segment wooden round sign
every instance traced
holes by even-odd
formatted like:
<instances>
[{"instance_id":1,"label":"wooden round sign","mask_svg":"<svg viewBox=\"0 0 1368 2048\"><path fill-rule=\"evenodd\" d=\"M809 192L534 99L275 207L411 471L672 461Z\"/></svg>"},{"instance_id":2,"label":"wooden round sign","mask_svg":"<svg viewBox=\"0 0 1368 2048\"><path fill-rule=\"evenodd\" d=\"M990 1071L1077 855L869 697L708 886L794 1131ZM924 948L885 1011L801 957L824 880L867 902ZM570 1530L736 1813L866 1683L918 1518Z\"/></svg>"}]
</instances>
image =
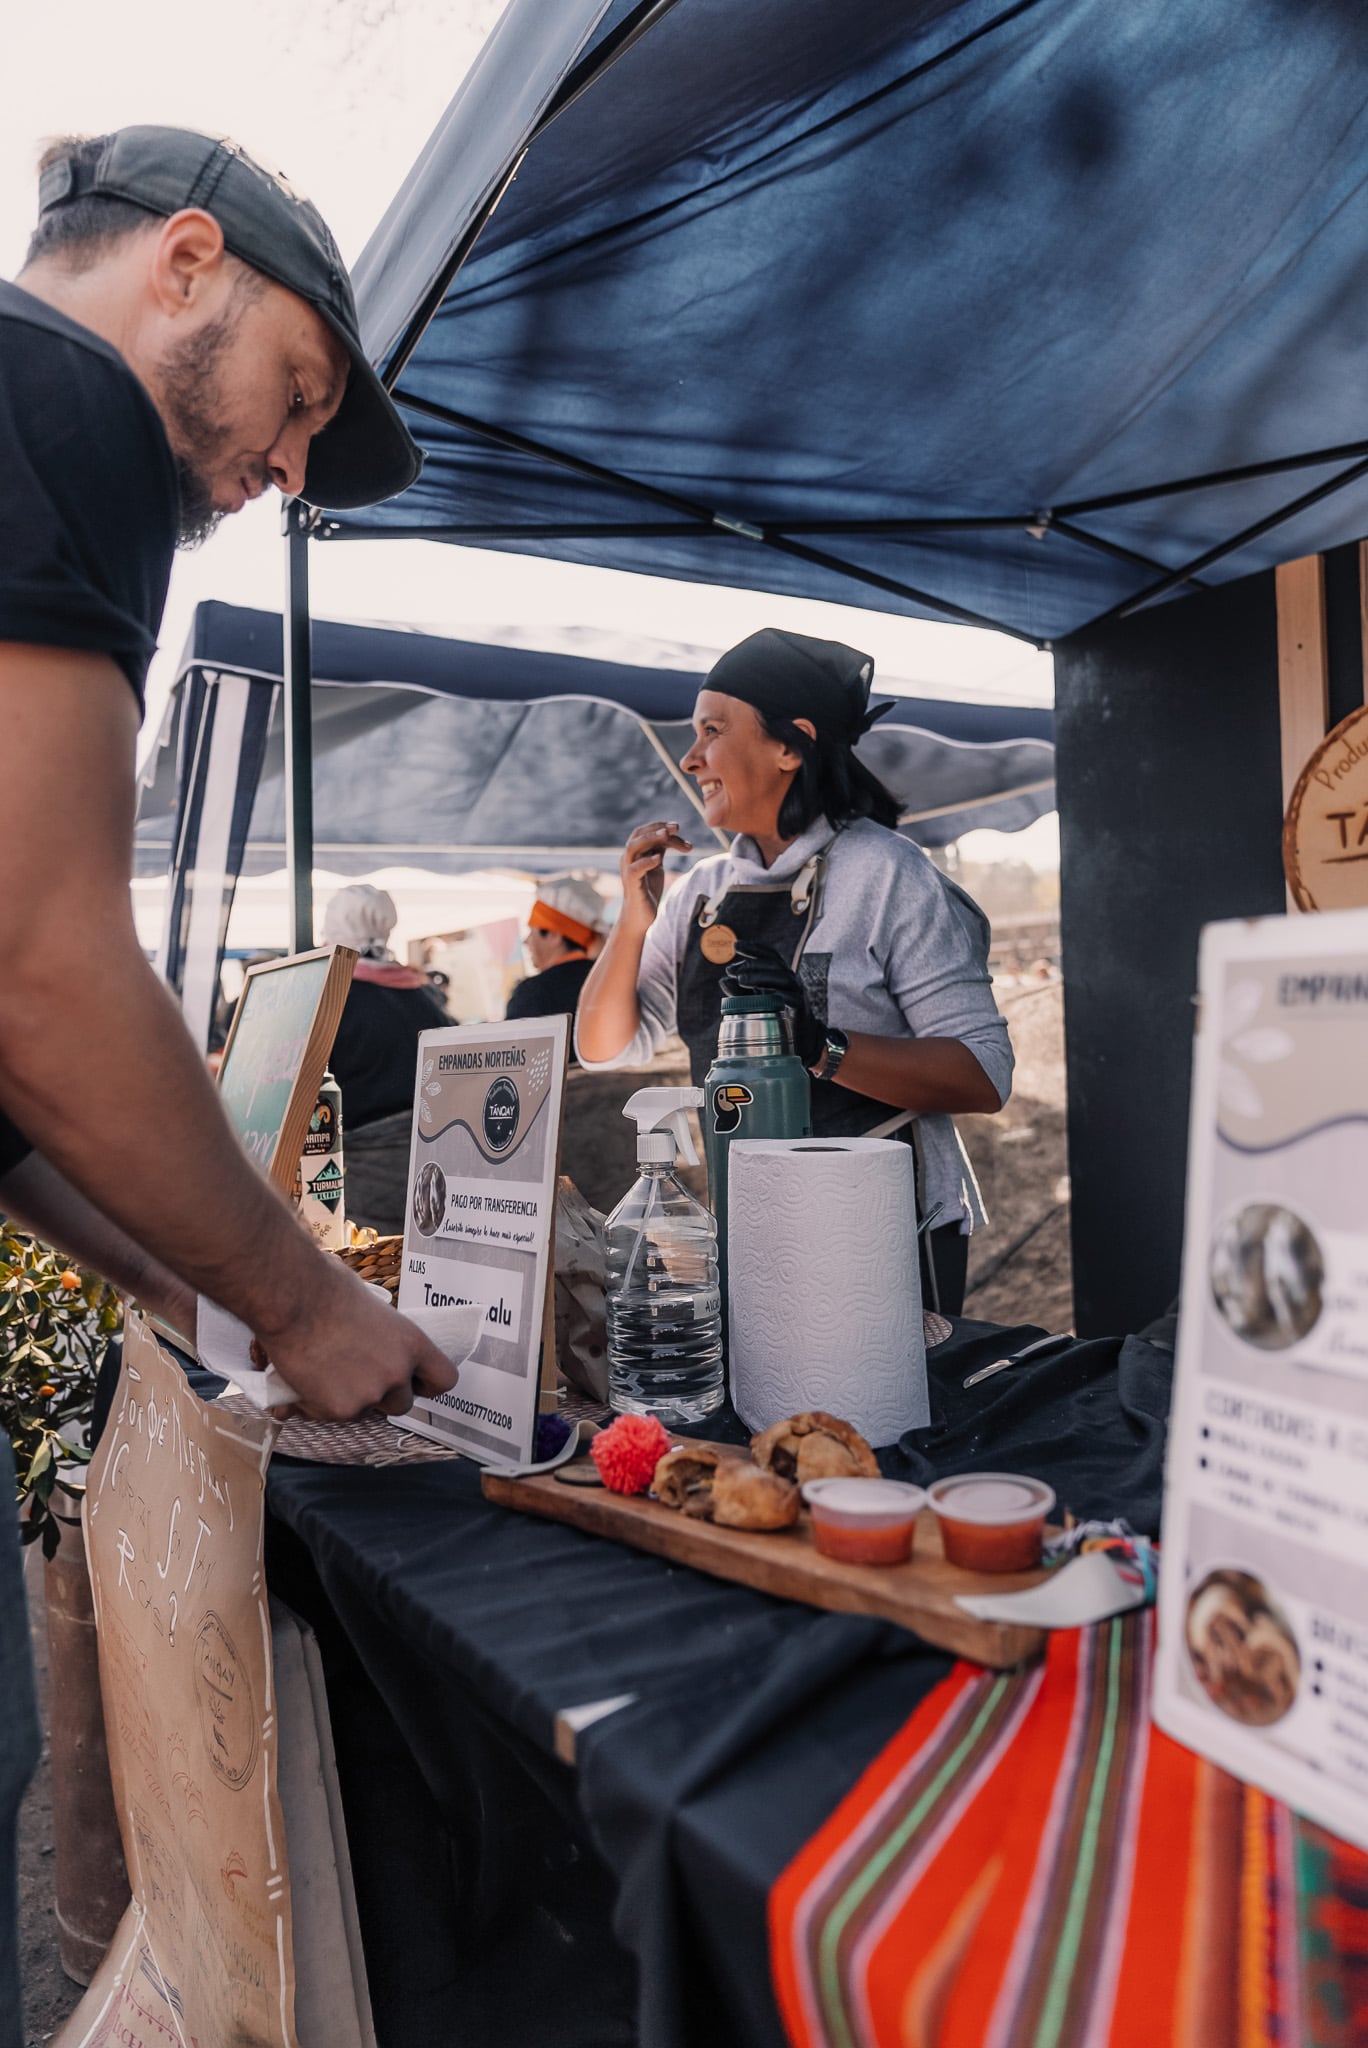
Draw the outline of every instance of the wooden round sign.
<instances>
[{"instance_id":1,"label":"wooden round sign","mask_svg":"<svg viewBox=\"0 0 1368 2048\"><path fill-rule=\"evenodd\" d=\"M1283 864L1288 885L1299 908L1306 911L1368 906L1368 708L1365 704L1335 727L1309 759L1292 794L1283 831Z\"/></svg>"}]
</instances>

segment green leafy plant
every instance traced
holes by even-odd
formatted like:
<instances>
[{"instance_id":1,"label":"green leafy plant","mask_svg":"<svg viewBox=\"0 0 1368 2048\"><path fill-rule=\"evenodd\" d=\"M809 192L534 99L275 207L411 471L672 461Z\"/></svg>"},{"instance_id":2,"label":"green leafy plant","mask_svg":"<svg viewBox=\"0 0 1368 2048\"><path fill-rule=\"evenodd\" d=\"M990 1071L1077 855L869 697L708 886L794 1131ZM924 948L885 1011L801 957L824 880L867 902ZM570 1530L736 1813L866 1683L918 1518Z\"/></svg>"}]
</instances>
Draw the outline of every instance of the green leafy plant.
<instances>
[{"instance_id":1,"label":"green leafy plant","mask_svg":"<svg viewBox=\"0 0 1368 2048\"><path fill-rule=\"evenodd\" d=\"M62 1465L88 1464L90 1452L79 1439L92 1408L99 1366L109 1339L120 1329L122 1310L118 1296L101 1278L75 1268L65 1256L10 1228L0 1218L0 1425L13 1440L23 1542L40 1540L49 1559L59 1546L62 1522L75 1522L75 1513L61 1513L58 1499L78 1506L84 1487L62 1471Z\"/></svg>"}]
</instances>

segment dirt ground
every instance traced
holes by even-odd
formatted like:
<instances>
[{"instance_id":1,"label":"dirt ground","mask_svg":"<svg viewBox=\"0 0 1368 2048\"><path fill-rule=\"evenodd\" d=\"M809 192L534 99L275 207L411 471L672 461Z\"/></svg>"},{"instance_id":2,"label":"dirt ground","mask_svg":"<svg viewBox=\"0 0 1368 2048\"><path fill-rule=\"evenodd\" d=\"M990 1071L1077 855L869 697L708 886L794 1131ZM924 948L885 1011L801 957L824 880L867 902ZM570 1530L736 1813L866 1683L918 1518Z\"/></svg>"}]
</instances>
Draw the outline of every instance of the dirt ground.
<instances>
[{"instance_id":1,"label":"dirt ground","mask_svg":"<svg viewBox=\"0 0 1368 2048\"><path fill-rule=\"evenodd\" d=\"M1062 986L1055 980L999 985L998 998L1011 1030L1017 1063L1013 1097L999 1116L962 1118L961 1127L992 1225L972 1238L966 1314L1005 1325L1034 1324L1052 1333L1073 1328L1065 1115ZM27 2048L48 2042L82 1994L59 1967L53 1910L50 1770L46 1750L20 1817L21 1964L24 1980ZM40 1560L30 1552L28 1578L35 1653L46 1728L46 1649Z\"/></svg>"},{"instance_id":2,"label":"dirt ground","mask_svg":"<svg viewBox=\"0 0 1368 2048\"><path fill-rule=\"evenodd\" d=\"M1029 1323L1055 1334L1073 1329L1062 983L1053 979L997 987L996 994L1009 1026L1017 1062L1012 1097L998 1116L960 1118L960 1129L977 1175L991 1226L972 1238L965 1311L969 1316L1006 1325Z\"/></svg>"}]
</instances>

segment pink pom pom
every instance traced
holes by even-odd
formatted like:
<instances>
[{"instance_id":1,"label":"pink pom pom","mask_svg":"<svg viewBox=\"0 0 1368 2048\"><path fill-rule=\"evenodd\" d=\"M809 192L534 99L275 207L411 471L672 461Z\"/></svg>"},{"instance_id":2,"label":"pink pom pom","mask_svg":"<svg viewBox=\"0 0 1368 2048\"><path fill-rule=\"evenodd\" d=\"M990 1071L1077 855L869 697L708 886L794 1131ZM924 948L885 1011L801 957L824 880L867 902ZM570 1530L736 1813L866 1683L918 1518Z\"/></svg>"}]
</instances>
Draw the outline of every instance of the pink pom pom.
<instances>
[{"instance_id":1,"label":"pink pom pom","mask_svg":"<svg viewBox=\"0 0 1368 2048\"><path fill-rule=\"evenodd\" d=\"M671 1449L671 1438L657 1418L625 1413L593 1438L589 1452L607 1489L626 1495L643 1493L648 1490L658 1461Z\"/></svg>"}]
</instances>

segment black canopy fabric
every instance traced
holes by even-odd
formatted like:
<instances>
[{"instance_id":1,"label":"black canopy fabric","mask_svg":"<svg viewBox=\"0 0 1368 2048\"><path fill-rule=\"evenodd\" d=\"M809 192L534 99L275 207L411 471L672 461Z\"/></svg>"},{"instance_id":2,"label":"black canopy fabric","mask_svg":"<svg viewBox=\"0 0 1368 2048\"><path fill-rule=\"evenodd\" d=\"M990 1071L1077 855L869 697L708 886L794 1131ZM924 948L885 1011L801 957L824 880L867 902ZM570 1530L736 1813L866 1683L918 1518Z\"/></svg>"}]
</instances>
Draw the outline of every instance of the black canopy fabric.
<instances>
[{"instance_id":1,"label":"black canopy fabric","mask_svg":"<svg viewBox=\"0 0 1368 2048\"><path fill-rule=\"evenodd\" d=\"M659 668L380 627L314 622L315 851L320 864L354 875L395 863L446 874L499 864L546 872L567 865L615 865L629 829L647 815L694 815L691 781L676 770L690 742L692 706L705 668ZM903 696L861 744L860 755L892 787L906 815L905 833L927 847L942 846L977 826L1017 831L1053 807L1053 714L1045 709ZM281 673L281 617L213 602L197 607L159 753L140 802L136 836L137 873L164 873L173 852L180 790L192 769L203 691L242 678L275 687ZM285 796L281 710L275 702L254 780L240 871L258 875L283 865ZM712 842L699 819L694 837L702 851Z\"/></svg>"},{"instance_id":2,"label":"black canopy fabric","mask_svg":"<svg viewBox=\"0 0 1368 2048\"><path fill-rule=\"evenodd\" d=\"M398 864L447 875L496 865L541 873L571 866L614 868L631 826L652 815L683 817L699 852L716 848L678 765L690 742L692 705L705 667L657 667L376 627L317 621L313 627L313 698L315 857L320 865L351 875ZM135 844L136 873L172 876L162 966L196 1034L207 1034L237 876L278 870L286 859L281 619L277 615L210 602L197 607L159 749L140 797ZM977 826L1016 831L1054 807L1052 712L904 697L861 743L861 754L899 797L906 835L931 848Z\"/></svg>"},{"instance_id":3,"label":"black canopy fabric","mask_svg":"<svg viewBox=\"0 0 1368 2048\"><path fill-rule=\"evenodd\" d=\"M1001 626L1043 643L1115 611L1332 545L1368 529L1368 36L1354 0L774 0L513 1L357 267L363 328L428 456L422 478L388 506L321 521L320 534L403 533Z\"/></svg>"}]
</instances>

